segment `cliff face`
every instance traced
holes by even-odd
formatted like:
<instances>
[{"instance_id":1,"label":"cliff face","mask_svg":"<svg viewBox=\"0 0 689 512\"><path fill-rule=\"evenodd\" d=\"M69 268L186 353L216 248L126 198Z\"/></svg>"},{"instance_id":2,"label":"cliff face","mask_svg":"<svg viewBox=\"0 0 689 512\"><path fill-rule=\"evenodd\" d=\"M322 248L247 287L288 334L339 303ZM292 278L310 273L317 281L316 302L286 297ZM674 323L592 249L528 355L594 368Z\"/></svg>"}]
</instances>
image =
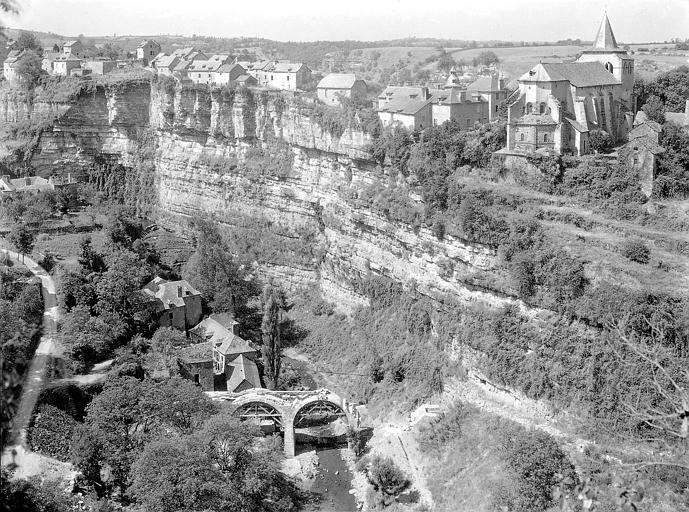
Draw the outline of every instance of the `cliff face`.
<instances>
[{"instance_id":1,"label":"cliff face","mask_svg":"<svg viewBox=\"0 0 689 512\"><path fill-rule=\"evenodd\" d=\"M379 170L364 149L371 140L367 134L349 128L338 138L308 117L309 105L274 93L238 91L234 93L192 89L165 90L157 85L138 85L113 91L99 89L93 94L80 97L42 137L32 163L45 175L59 168L85 168L97 155L126 164L130 163L142 130L155 130L155 173L158 223L183 231L192 218L210 214L219 222L228 236L251 244L264 261L263 269L291 286L318 283L326 297L346 309L364 302L356 287L370 272L386 275L440 301L448 294L462 301L476 301L498 306L519 302L494 291L467 286L465 282L482 281L481 276L497 272L497 255L489 248L473 246L448 236L439 242L426 227L416 231L348 201L348 192L373 182Z\"/></svg>"}]
</instances>

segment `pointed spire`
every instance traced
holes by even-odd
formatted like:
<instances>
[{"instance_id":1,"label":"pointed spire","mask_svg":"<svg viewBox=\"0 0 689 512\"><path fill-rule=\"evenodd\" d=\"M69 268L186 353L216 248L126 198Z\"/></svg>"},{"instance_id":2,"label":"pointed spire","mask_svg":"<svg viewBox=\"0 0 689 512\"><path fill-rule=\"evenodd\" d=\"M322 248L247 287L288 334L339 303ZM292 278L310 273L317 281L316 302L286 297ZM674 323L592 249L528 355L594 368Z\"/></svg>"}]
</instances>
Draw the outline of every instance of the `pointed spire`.
<instances>
[{"instance_id":1,"label":"pointed spire","mask_svg":"<svg viewBox=\"0 0 689 512\"><path fill-rule=\"evenodd\" d=\"M606 12L600 26L594 42L593 47L597 49L618 49L617 43L614 35Z\"/></svg>"}]
</instances>

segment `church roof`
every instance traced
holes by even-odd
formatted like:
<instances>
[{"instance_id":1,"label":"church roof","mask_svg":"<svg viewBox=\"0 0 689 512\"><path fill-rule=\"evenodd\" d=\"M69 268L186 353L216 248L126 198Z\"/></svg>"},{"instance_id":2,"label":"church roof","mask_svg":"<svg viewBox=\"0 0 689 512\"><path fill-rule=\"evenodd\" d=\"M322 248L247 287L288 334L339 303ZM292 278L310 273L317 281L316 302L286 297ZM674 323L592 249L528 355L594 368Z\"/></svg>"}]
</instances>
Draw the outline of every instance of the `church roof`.
<instances>
[{"instance_id":1,"label":"church roof","mask_svg":"<svg viewBox=\"0 0 689 512\"><path fill-rule=\"evenodd\" d=\"M606 85L616 85L620 83L612 74L608 72L602 64L598 62L573 62L571 63L543 63L539 64L520 78L520 81L535 82L544 82L567 81L577 87L584 87Z\"/></svg>"},{"instance_id":2,"label":"church roof","mask_svg":"<svg viewBox=\"0 0 689 512\"><path fill-rule=\"evenodd\" d=\"M618 49L617 43L608 18L606 13L603 19L597 33L593 46L593 48L610 50L611 49Z\"/></svg>"},{"instance_id":3,"label":"church roof","mask_svg":"<svg viewBox=\"0 0 689 512\"><path fill-rule=\"evenodd\" d=\"M488 76L483 76L479 78L467 87L467 90L471 91L486 92L494 92L502 90L500 86L500 81L499 77L494 75Z\"/></svg>"}]
</instances>

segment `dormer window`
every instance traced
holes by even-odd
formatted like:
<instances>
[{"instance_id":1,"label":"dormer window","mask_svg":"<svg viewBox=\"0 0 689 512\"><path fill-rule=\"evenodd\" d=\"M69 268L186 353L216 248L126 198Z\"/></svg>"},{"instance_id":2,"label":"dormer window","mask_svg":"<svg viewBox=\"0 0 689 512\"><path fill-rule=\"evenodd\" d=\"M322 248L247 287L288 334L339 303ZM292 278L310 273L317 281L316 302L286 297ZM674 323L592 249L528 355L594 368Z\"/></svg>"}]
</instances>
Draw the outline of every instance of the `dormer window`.
<instances>
[{"instance_id":1,"label":"dormer window","mask_svg":"<svg viewBox=\"0 0 689 512\"><path fill-rule=\"evenodd\" d=\"M613 73L613 64L609 62L608 61L605 65L605 68L608 72Z\"/></svg>"}]
</instances>

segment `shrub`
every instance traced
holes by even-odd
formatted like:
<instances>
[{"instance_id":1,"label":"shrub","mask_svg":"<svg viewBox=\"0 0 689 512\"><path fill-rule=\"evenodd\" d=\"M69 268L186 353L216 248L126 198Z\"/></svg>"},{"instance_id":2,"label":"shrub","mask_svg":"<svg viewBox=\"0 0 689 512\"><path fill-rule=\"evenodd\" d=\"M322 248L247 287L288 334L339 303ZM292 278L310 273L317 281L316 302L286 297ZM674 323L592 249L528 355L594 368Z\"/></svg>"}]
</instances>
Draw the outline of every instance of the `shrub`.
<instances>
[{"instance_id":1,"label":"shrub","mask_svg":"<svg viewBox=\"0 0 689 512\"><path fill-rule=\"evenodd\" d=\"M461 402L456 402L447 410L443 416L437 417L426 424L419 427L418 441L422 450L427 452L432 451L439 451L454 439L458 438L461 434L462 426L465 417L464 410Z\"/></svg>"},{"instance_id":2,"label":"shrub","mask_svg":"<svg viewBox=\"0 0 689 512\"><path fill-rule=\"evenodd\" d=\"M390 457L384 457L377 456L372 458L367 468L367 477L375 492L373 505L379 507L384 507L392 503L396 497L410 487L411 482Z\"/></svg>"},{"instance_id":3,"label":"shrub","mask_svg":"<svg viewBox=\"0 0 689 512\"><path fill-rule=\"evenodd\" d=\"M611 150L613 145L612 140L608 133L604 131L600 130L595 130L589 133L589 144L590 148L596 152L601 153L605 153Z\"/></svg>"},{"instance_id":4,"label":"shrub","mask_svg":"<svg viewBox=\"0 0 689 512\"><path fill-rule=\"evenodd\" d=\"M628 240L623 244L622 251L624 256L632 261L644 264L648 263L650 259L650 248L641 240Z\"/></svg>"},{"instance_id":5,"label":"shrub","mask_svg":"<svg viewBox=\"0 0 689 512\"><path fill-rule=\"evenodd\" d=\"M40 406L28 433L29 441L33 450L48 456L56 458L62 461L68 461L70 457L71 440L77 423L72 417L61 410L50 405L44 404Z\"/></svg>"},{"instance_id":6,"label":"shrub","mask_svg":"<svg viewBox=\"0 0 689 512\"><path fill-rule=\"evenodd\" d=\"M520 429L503 435L502 446L502 456L508 468L512 474L512 484L501 493L499 506L506 506L508 510L519 512L529 512L537 510L547 510L553 503L553 490L562 482L567 482L566 487L573 488L577 479L573 466L566 455L559 447L552 437L541 431L527 431Z\"/></svg>"}]
</instances>

